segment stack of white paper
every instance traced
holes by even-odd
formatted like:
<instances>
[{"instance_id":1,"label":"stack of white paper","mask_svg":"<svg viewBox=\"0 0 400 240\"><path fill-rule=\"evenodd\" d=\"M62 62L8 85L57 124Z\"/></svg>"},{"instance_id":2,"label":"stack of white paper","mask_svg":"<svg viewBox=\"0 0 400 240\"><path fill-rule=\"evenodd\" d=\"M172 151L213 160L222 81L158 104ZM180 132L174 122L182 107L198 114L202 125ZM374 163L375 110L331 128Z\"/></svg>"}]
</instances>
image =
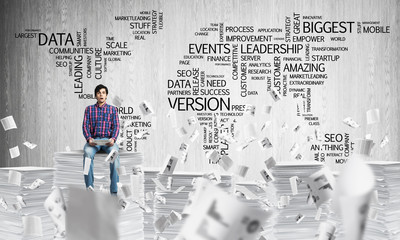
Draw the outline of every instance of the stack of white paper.
<instances>
[{"instance_id":1,"label":"stack of white paper","mask_svg":"<svg viewBox=\"0 0 400 240\"><path fill-rule=\"evenodd\" d=\"M376 178L376 182L375 189L377 190L370 202L369 217L367 221L364 239L372 240L372 239L376 240L383 239L387 240L400 239L400 166L400 162L393 162L382 161L378 162L368 162L373 171Z\"/></svg>"},{"instance_id":2,"label":"stack of white paper","mask_svg":"<svg viewBox=\"0 0 400 240\"><path fill-rule=\"evenodd\" d=\"M15 167L11 168L0 168L0 239L54 239L55 227L43 204L45 200L50 193L53 185L53 168L29 167Z\"/></svg>"},{"instance_id":3,"label":"stack of white paper","mask_svg":"<svg viewBox=\"0 0 400 240\"><path fill-rule=\"evenodd\" d=\"M119 219L119 239L143 239L143 210L140 208L144 206L144 176L140 166L143 162L143 154L120 151L119 154L120 159L119 180L120 186L118 190L118 197L121 204L121 213ZM68 204L69 194L69 187L85 188L83 169L83 151L73 151L71 152L61 152L55 153L54 159L56 171L54 175L54 184L62 189L66 201ZM109 163L105 161L107 153L96 153L94 160L94 191L109 194L110 181L109 176L110 176Z\"/></svg>"},{"instance_id":4,"label":"stack of white paper","mask_svg":"<svg viewBox=\"0 0 400 240\"><path fill-rule=\"evenodd\" d=\"M298 161L294 162L279 162L271 169L272 174L275 178L273 185L275 186L278 203L278 211L274 225L274 235L276 239L314 239L319 227L320 221L326 220L328 211L326 204L321 204L322 213L318 220L316 220L318 209L311 199L307 200L310 192L304 180L314 173L321 169L323 166L321 163L308 161ZM293 189L290 179L295 176L297 176L297 194Z\"/></svg>"},{"instance_id":5,"label":"stack of white paper","mask_svg":"<svg viewBox=\"0 0 400 240\"><path fill-rule=\"evenodd\" d=\"M275 200L274 190L273 186L261 185L260 183L252 182L238 182L235 186L236 195L240 201L245 203L249 207L255 209L262 209L267 212L271 215L273 214L272 210L273 206L272 205ZM266 239L273 239L273 224L272 217L270 217L263 223L262 227L263 231L262 231L260 236L262 236Z\"/></svg>"},{"instance_id":6,"label":"stack of white paper","mask_svg":"<svg viewBox=\"0 0 400 240\"><path fill-rule=\"evenodd\" d=\"M157 175L157 179L163 186L156 186L156 190L154 204L154 214L156 231L159 236L169 239L174 239L178 234L185 221L185 218L172 224L169 224L170 220L168 217L170 216L172 210L185 216L185 214L190 214L190 212L183 212L189 198L189 194L195 191L192 184L197 180L193 180L201 177L204 175L197 173L188 173L161 174ZM232 182L232 175L222 175L219 183L214 182L226 192L233 192L234 186ZM164 217L167 218L168 223L162 232L157 231L157 220L162 219L158 222L163 222ZM210 179L211 175L207 178Z\"/></svg>"},{"instance_id":7,"label":"stack of white paper","mask_svg":"<svg viewBox=\"0 0 400 240\"><path fill-rule=\"evenodd\" d=\"M153 223L155 221L154 216L154 195L156 190L156 186L153 180L151 179L156 179L159 172L159 170L153 169L146 169L145 167L144 172L144 176L145 202L147 206L151 209L151 212L144 212L144 238L146 239L153 240L155 235L155 231Z\"/></svg>"}]
</instances>

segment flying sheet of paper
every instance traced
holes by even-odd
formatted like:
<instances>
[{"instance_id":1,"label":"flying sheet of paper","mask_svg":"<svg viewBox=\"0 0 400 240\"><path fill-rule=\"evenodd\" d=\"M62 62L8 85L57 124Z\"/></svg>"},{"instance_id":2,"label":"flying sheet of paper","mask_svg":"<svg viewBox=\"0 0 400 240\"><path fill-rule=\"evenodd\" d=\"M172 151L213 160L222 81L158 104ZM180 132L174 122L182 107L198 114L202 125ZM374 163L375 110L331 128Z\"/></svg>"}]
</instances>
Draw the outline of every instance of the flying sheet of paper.
<instances>
[{"instance_id":1,"label":"flying sheet of paper","mask_svg":"<svg viewBox=\"0 0 400 240\"><path fill-rule=\"evenodd\" d=\"M189 139L191 142L194 142L199 135L199 132L196 128L190 136Z\"/></svg>"},{"instance_id":2,"label":"flying sheet of paper","mask_svg":"<svg viewBox=\"0 0 400 240\"><path fill-rule=\"evenodd\" d=\"M268 170L269 169L270 169L276 165L276 162L274 158L272 157L269 158L265 161L264 162Z\"/></svg>"},{"instance_id":3,"label":"flying sheet of paper","mask_svg":"<svg viewBox=\"0 0 400 240\"><path fill-rule=\"evenodd\" d=\"M88 175L90 169L91 163L92 162L91 158L85 157L85 160L83 173L84 175Z\"/></svg>"},{"instance_id":4,"label":"flying sheet of paper","mask_svg":"<svg viewBox=\"0 0 400 240\"><path fill-rule=\"evenodd\" d=\"M335 179L331 171L326 167L325 167L320 170L314 173L307 178L305 180L307 184L307 186L310 191L311 196L313 201L316 205L317 209L318 208L325 202L332 198L332 195L335 188Z\"/></svg>"},{"instance_id":5,"label":"flying sheet of paper","mask_svg":"<svg viewBox=\"0 0 400 240\"><path fill-rule=\"evenodd\" d=\"M179 151L184 152L188 152L189 144L185 143L181 143L180 148L179 146Z\"/></svg>"},{"instance_id":6,"label":"flying sheet of paper","mask_svg":"<svg viewBox=\"0 0 400 240\"><path fill-rule=\"evenodd\" d=\"M132 169L132 174L135 175L143 175L143 173L142 166L140 165L135 165L137 166L133 166Z\"/></svg>"},{"instance_id":7,"label":"flying sheet of paper","mask_svg":"<svg viewBox=\"0 0 400 240\"><path fill-rule=\"evenodd\" d=\"M296 176L292 176L294 177L289 178L291 188L292 194L293 195L297 195L298 193L298 177Z\"/></svg>"},{"instance_id":8,"label":"flying sheet of paper","mask_svg":"<svg viewBox=\"0 0 400 240\"><path fill-rule=\"evenodd\" d=\"M66 211L66 228L68 236L68 239L102 240L118 239L118 228L117 226L119 214L119 204L117 199L108 194L98 193L76 188L69 188L69 194L68 211Z\"/></svg>"},{"instance_id":9,"label":"flying sheet of paper","mask_svg":"<svg viewBox=\"0 0 400 240\"><path fill-rule=\"evenodd\" d=\"M278 208L283 208L289 205L290 203L290 196L284 195L279 197L281 198L280 199L278 203Z\"/></svg>"},{"instance_id":10,"label":"flying sheet of paper","mask_svg":"<svg viewBox=\"0 0 400 240\"><path fill-rule=\"evenodd\" d=\"M181 220L182 220L182 215L179 213L173 210L171 210L170 215L169 213L168 219L171 225L173 225L177 222Z\"/></svg>"},{"instance_id":11,"label":"flying sheet of paper","mask_svg":"<svg viewBox=\"0 0 400 240\"><path fill-rule=\"evenodd\" d=\"M212 150L208 151L206 154L206 158L210 160L211 162L211 163L215 164L218 163L221 157L219 153L215 150L210 151Z\"/></svg>"},{"instance_id":12,"label":"flying sheet of paper","mask_svg":"<svg viewBox=\"0 0 400 240\"><path fill-rule=\"evenodd\" d=\"M299 149L300 147L298 143L294 143L294 144L289 151L289 152L293 157Z\"/></svg>"},{"instance_id":13,"label":"flying sheet of paper","mask_svg":"<svg viewBox=\"0 0 400 240\"><path fill-rule=\"evenodd\" d=\"M261 130L262 131L271 125L271 121L267 121L262 125Z\"/></svg>"},{"instance_id":14,"label":"flying sheet of paper","mask_svg":"<svg viewBox=\"0 0 400 240\"><path fill-rule=\"evenodd\" d=\"M336 230L336 228L334 224L329 222L322 222L320 224L317 236L318 236L318 240L334 240L335 238L334 234Z\"/></svg>"},{"instance_id":15,"label":"flying sheet of paper","mask_svg":"<svg viewBox=\"0 0 400 240\"><path fill-rule=\"evenodd\" d=\"M315 130L315 139L318 141L322 141L323 140L322 131L318 128L316 129Z\"/></svg>"},{"instance_id":16,"label":"flying sheet of paper","mask_svg":"<svg viewBox=\"0 0 400 240\"><path fill-rule=\"evenodd\" d=\"M156 178L152 178L152 180L156 185L157 187L161 189L161 190L166 192L168 191L164 185L157 179Z\"/></svg>"},{"instance_id":17,"label":"flying sheet of paper","mask_svg":"<svg viewBox=\"0 0 400 240\"><path fill-rule=\"evenodd\" d=\"M225 155L224 154L218 162L219 165L226 171L228 171L233 165L233 161L229 156Z\"/></svg>"},{"instance_id":18,"label":"flying sheet of paper","mask_svg":"<svg viewBox=\"0 0 400 240\"><path fill-rule=\"evenodd\" d=\"M266 169L262 169L260 172L261 175L267 184L268 183L274 181L275 181L275 180L271 172L270 172L268 168Z\"/></svg>"},{"instance_id":19,"label":"flying sheet of paper","mask_svg":"<svg viewBox=\"0 0 400 240\"><path fill-rule=\"evenodd\" d=\"M238 165L235 173L239 176L243 177L244 178L247 174L249 167L247 166L242 165Z\"/></svg>"},{"instance_id":20,"label":"flying sheet of paper","mask_svg":"<svg viewBox=\"0 0 400 240\"><path fill-rule=\"evenodd\" d=\"M282 97L281 96L277 90L273 88L270 92L272 99L276 102L280 100L281 100Z\"/></svg>"},{"instance_id":21,"label":"flying sheet of paper","mask_svg":"<svg viewBox=\"0 0 400 240\"><path fill-rule=\"evenodd\" d=\"M353 128L358 128L360 125L356 122L350 117L348 117L344 119L343 122L347 125Z\"/></svg>"},{"instance_id":22,"label":"flying sheet of paper","mask_svg":"<svg viewBox=\"0 0 400 240\"><path fill-rule=\"evenodd\" d=\"M44 203L44 207L50 216L53 221L55 225L57 230L57 234L56 235L61 237L65 237L66 233L66 224L65 226L66 220L66 206L64 198L60 188L56 187L55 187L51 193L46 199Z\"/></svg>"},{"instance_id":23,"label":"flying sheet of paper","mask_svg":"<svg viewBox=\"0 0 400 240\"><path fill-rule=\"evenodd\" d=\"M21 172L16 171L12 170L9 170L8 181L9 184L12 184L20 186L21 184L21 180L22 176Z\"/></svg>"},{"instance_id":24,"label":"flying sheet of paper","mask_svg":"<svg viewBox=\"0 0 400 240\"><path fill-rule=\"evenodd\" d=\"M259 144L262 149L272 148L272 144L268 138L267 137L263 138L263 139L259 141Z\"/></svg>"},{"instance_id":25,"label":"flying sheet of paper","mask_svg":"<svg viewBox=\"0 0 400 240\"><path fill-rule=\"evenodd\" d=\"M12 129L17 129L16 123L15 122L13 116L9 116L7 117L6 117L0 120L5 131Z\"/></svg>"},{"instance_id":26,"label":"flying sheet of paper","mask_svg":"<svg viewBox=\"0 0 400 240\"><path fill-rule=\"evenodd\" d=\"M355 145L353 153L369 156L370 156L371 152L372 149L375 144L372 139L356 139L355 141Z\"/></svg>"},{"instance_id":27,"label":"flying sheet of paper","mask_svg":"<svg viewBox=\"0 0 400 240\"><path fill-rule=\"evenodd\" d=\"M186 186L182 186L180 187L173 192L175 194L176 194L182 191L185 187Z\"/></svg>"},{"instance_id":28,"label":"flying sheet of paper","mask_svg":"<svg viewBox=\"0 0 400 240\"><path fill-rule=\"evenodd\" d=\"M380 118L379 109L371 109L366 112L367 120L367 122L368 126L370 124L378 123L380 122Z\"/></svg>"},{"instance_id":29,"label":"flying sheet of paper","mask_svg":"<svg viewBox=\"0 0 400 240\"><path fill-rule=\"evenodd\" d=\"M346 240L362 240L367 220L371 196L375 185L375 177L372 170L365 162L365 156L354 154L351 159L347 162L346 166L340 174L338 179L337 190L334 197L333 206L334 209L341 214Z\"/></svg>"},{"instance_id":30,"label":"flying sheet of paper","mask_svg":"<svg viewBox=\"0 0 400 240\"><path fill-rule=\"evenodd\" d=\"M271 110L272 110L272 106L268 105L264 105L263 109L263 113L268 114L270 114Z\"/></svg>"},{"instance_id":31,"label":"flying sheet of paper","mask_svg":"<svg viewBox=\"0 0 400 240\"><path fill-rule=\"evenodd\" d=\"M245 104L245 108L244 112L247 114L252 115L250 116L255 116L255 112L256 108L254 105L249 104Z\"/></svg>"},{"instance_id":32,"label":"flying sheet of paper","mask_svg":"<svg viewBox=\"0 0 400 240\"><path fill-rule=\"evenodd\" d=\"M17 212L21 210L22 209L22 205L21 207L20 203L16 202L18 203L16 203L12 205L15 211ZM0 200L1 202L1 198Z\"/></svg>"},{"instance_id":33,"label":"flying sheet of paper","mask_svg":"<svg viewBox=\"0 0 400 240\"><path fill-rule=\"evenodd\" d=\"M383 139L382 139L380 143L380 147L382 148L388 144L389 142L389 140L387 136L385 135Z\"/></svg>"},{"instance_id":34,"label":"flying sheet of paper","mask_svg":"<svg viewBox=\"0 0 400 240\"><path fill-rule=\"evenodd\" d=\"M298 224L306 217L302 214L298 214L295 219L296 223Z\"/></svg>"},{"instance_id":35,"label":"flying sheet of paper","mask_svg":"<svg viewBox=\"0 0 400 240\"><path fill-rule=\"evenodd\" d=\"M184 137L187 133L186 129L183 127L179 127L181 128L175 128L176 131L179 137Z\"/></svg>"},{"instance_id":36,"label":"flying sheet of paper","mask_svg":"<svg viewBox=\"0 0 400 240\"><path fill-rule=\"evenodd\" d=\"M117 151L114 149L112 149L110 153L109 153L105 159L105 162L113 163L118 156L119 155L118 151Z\"/></svg>"},{"instance_id":37,"label":"flying sheet of paper","mask_svg":"<svg viewBox=\"0 0 400 240\"><path fill-rule=\"evenodd\" d=\"M164 204L165 206L166 202L166 198L163 196L156 194L155 196L155 200L156 200L160 203Z\"/></svg>"},{"instance_id":38,"label":"flying sheet of paper","mask_svg":"<svg viewBox=\"0 0 400 240\"><path fill-rule=\"evenodd\" d=\"M154 193L152 192L146 192L145 195L146 201L152 201L154 198Z\"/></svg>"},{"instance_id":39,"label":"flying sheet of paper","mask_svg":"<svg viewBox=\"0 0 400 240\"><path fill-rule=\"evenodd\" d=\"M302 159L303 161L303 155L302 155L299 153L298 153L295 158L295 160L301 161Z\"/></svg>"},{"instance_id":40,"label":"flying sheet of paper","mask_svg":"<svg viewBox=\"0 0 400 240\"><path fill-rule=\"evenodd\" d=\"M17 201L22 207L26 207L27 206L25 201L22 196L18 195L19 196L16 196Z\"/></svg>"},{"instance_id":41,"label":"flying sheet of paper","mask_svg":"<svg viewBox=\"0 0 400 240\"><path fill-rule=\"evenodd\" d=\"M119 209L123 211L127 210L129 207L131 203L125 199L121 198L118 201ZM139 205L140 207L140 204Z\"/></svg>"},{"instance_id":42,"label":"flying sheet of paper","mask_svg":"<svg viewBox=\"0 0 400 240\"><path fill-rule=\"evenodd\" d=\"M194 240L203 240L207 239L222 240L228 239L231 240L246 240L253 239L258 235L263 224L269 216L267 212L265 212L260 209L250 208L238 200L234 197L229 195L219 188L208 183L205 187L200 187L200 196L193 202L194 207L192 212L185 222L178 237ZM235 208L235 212L231 210Z\"/></svg>"},{"instance_id":43,"label":"flying sheet of paper","mask_svg":"<svg viewBox=\"0 0 400 240\"><path fill-rule=\"evenodd\" d=\"M163 166L166 166L163 169L162 173L167 174L173 174L173 173L178 161L178 158L175 157L170 155L167 155L165 162Z\"/></svg>"},{"instance_id":44,"label":"flying sheet of paper","mask_svg":"<svg viewBox=\"0 0 400 240\"><path fill-rule=\"evenodd\" d=\"M176 128L177 126L176 112L175 111L172 107L167 114L167 116L170 120L170 121L172 128Z\"/></svg>"},{"instance_id":45,"label":"flying sheet of paper","mask_svg":"<svg viewBox=\"0 0 400 240\"><path fill-rule=\"evenodd\" d=\"M130 198L132 195L132 193L130 185L124 184L123 184L121 188L122 192L123 193L125 198Z\"/></svg>"},{"instance_id":46,"label":"flying sheet of paper","mask_svg":"<svg viewBox=\"0 0 400 240\"><path fill-rule=\"evenodd\" d=\"M317 221L319 221L322 214L322 208L318 208L316 215L314 219Z\"/></svg>"},{"instance_id":47,"label":"flying sheet of paper","mask_svg":"<svg viewBox=\"0 0 400 240\"><path fill-rule=\"evenodd\" d=\"M173 180L172 176L169 176L167 179L167 187L166 187L168 191L172 191L171 190L173 184Z\"/></svg>"},{"instance_id":48,"label":"flying sheet of paper","mask_svg":"<svg viewBox=\"0 0 400 240\"><path fill-rule=\"evenodd\" d=\"M34 149L37 145L33 143L31 143L28 141L27 140L26 142L22 143L30 149Z\"/></svg>"},{"instance_id":49,"label":"flying sheet of paper","mask_svg":"<svg viewBox=\"0 0 400 240\"><path fill-rule=\"evenodd\" d=\"M123 99L121 99L118 95L114 95L113 101L112 101L115 106L117 107L121 107L122 105Z\"/></svg>"},{"instance_id":50,"label":"flying sheet of paper","mask_svg":"<svg viewBox=\"0 0 400 240\"><path fill-rule=\"evenodd\" d=\"M162 233L170 224L168 220L168 218L163 215L157 219L154 223L154 226L157 232Z\"/></svg>"},{"instance_id":51,"label":"flying sheet of paper","mask_svg":"<svg viewBox=\"0 0 400 240\"><path fill-rule=\"evenodd\" d=\"M34 216L30 215L28 216L22 216L23 230L23 236L30 237L39 237L43 236L42 222L40 217L38 216Z\"/></svg>"},{"instance_id":52,"label":"flying sheet of paper","mask_svg":"<svg viewBox=\"0 0 400 240\"><path fill-rule=\"evenodd\" d=\"M212 173L207 173L202 176L207 179L216 184L222 183L221 182L221 176L218 172L214 171L210 172Z\"/></svg>"},{"instance_id":53,"label":"flying sheet of paper","mask_svg":"<svg viewBox=\"0 0 400 240\"><path fill-rule=\"evenodd\" d=\"M259 199L260 197L255 194L251 191L245 186L240 185L236 185L235 187L237 191L239 191L244 194L247 199Z\"/></svg>"},{"instance_id":54,"label":"flying sheet of paper","mask_svg":"<svg viewBox=\"0 0 400 240\"><path fill-rule=\"evenodd\" d=\"M224 140L230 144L237 142L233 137L231 133L225 132L221 133L217 136L221 139Z\"/></svg>"},{"instance_id":55,"label":"flying sheet of paper","mask_svg":"<svg viewBox=\"0 0 400 240\"><path fill-rule=\"evenodd\" d=\"M45 184L45 181L44 181L40 179L36 179L28 188L32 190L39 188L41 185Z\"/></svg>"},{"instance_id":56,"label":"flying sheet of paper","mask_svg":"<svg viewBox=\"0 0 400 240\"><path fill-rule=\"evenodd\" d=\"M8 205L4 198L2 197L0 197L0 204L7 212L8 208Z\"/></svg>"},{"instance_id":57,"label":"flying sheet of paper","mask_svg":"<svg viewBox=\"0 0 400 240\"><path fill-rule=\"evenodd\" d=\"M144 136L149 135L150 135L149 131L147 130L140 130L136 135L137 138L140 139Z\"/></svg>"},{"instance_id":58,"label":"flying sheet of paper","mask_svg":"<svg viewBox=\"0 0 400 240\"><path fill-rule=\"evenodd\" d=\"M141 111L144 116L151 114L154 114L154 111L151 105L151 104L146 101L143 101L143 102L139 104L139 107Z\"/></svg>"},{"instance_id":59,"label":"flying sheet of paper","mask_svg":"<svg viewBox=\"0 0 400 240\"><path fill-rule=\"evenodd\" d=\"M194 125L197 123L197 118L194 116L192 116L187 119L189 126Z\"/></svg>"},{"instance_id":60,"label":"flying sheet of paper","mask_svg":"<svg viewBox=\"0 0 400 240\"><path fill-rule=\"evenodd\" d=\"M17 146L14 147L9 149L9 151L11 158L12 159L17 157L21 155L20 154L19 147Z\"/></svg>"}]
</instances>

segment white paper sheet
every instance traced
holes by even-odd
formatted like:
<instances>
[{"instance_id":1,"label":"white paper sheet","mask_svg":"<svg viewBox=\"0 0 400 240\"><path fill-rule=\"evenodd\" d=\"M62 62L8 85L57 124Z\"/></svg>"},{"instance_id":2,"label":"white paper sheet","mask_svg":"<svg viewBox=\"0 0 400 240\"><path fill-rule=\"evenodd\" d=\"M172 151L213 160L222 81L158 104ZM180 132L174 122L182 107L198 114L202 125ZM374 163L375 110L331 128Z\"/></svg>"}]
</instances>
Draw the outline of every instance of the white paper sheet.
<instances>
[{"instance_id":1,"label":"white paper sheet","mask_svg":"<svg viewBox=\"0 0 400 240\"><path fill-rule=\"evenodd\" d=\"M12 129L17 129L16 123L15 122L13 116L9 116L7 117L6 117L0 120L5 131Z\"/></svg>"}]
</instances>

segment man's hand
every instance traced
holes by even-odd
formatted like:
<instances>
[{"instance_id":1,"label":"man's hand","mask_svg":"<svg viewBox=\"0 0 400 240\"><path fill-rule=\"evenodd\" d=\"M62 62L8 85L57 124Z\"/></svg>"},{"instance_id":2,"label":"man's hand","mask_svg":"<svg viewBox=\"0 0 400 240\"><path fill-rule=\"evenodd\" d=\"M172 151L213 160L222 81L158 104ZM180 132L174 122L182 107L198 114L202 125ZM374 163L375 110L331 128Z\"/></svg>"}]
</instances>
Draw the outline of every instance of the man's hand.
<instances>
[{"instance_id":1,"label":"man's hand","mask_svg":"<svg viewBox=\"0 0 400 240\"><path fill-rule=\"evenodd\" d=\"M94 147L95 146L97 145L94 141L93 137L92 139L91 137L89 140L89 145Z\"/></svg>"},{"instance_id":2,"label":"man's hand","mask_svg":"<svg viewBox=\"0 0 400 240\"><path fill-rule=\"evenodd\" d=\"M114 144L114 139L110 138L108 143L106 143L107 146L112 147Z\"/></svg>"}]
</instances>

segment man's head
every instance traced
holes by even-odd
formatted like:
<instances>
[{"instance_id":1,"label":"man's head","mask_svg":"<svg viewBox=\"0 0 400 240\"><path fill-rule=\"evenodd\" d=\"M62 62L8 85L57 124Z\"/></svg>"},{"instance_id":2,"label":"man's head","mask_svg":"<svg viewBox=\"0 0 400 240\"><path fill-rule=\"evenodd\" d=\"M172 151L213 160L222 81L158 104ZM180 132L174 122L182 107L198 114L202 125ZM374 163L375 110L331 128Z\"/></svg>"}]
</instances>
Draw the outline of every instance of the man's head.
<instances>
[{"instance_id":1,"label":"man's head","mask_svg":"<svg viewBox=\"0 0 400 240\"><path fill-rule=\"evenodd\" d=\"M105 86L101 84L97 86L96 85L95 92L95 96L99 105L103 105L105 102L107 98L108 92L108 88Z\"/></svg>"}]
</instances>

